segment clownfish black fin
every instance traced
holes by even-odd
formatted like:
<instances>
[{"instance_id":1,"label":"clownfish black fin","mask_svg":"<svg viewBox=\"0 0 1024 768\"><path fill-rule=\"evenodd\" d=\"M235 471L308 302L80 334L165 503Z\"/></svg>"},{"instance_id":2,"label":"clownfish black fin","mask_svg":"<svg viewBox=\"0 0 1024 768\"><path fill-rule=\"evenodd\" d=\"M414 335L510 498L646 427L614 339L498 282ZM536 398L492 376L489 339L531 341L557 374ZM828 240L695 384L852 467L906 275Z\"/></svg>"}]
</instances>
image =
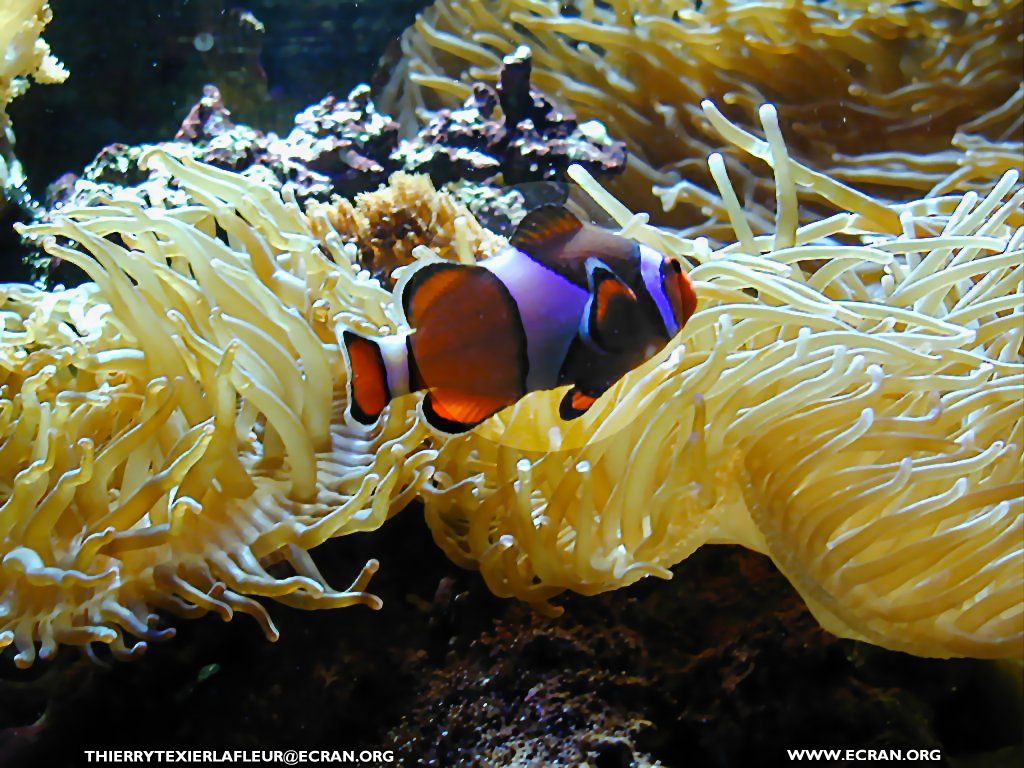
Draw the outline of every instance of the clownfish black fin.
<instances>
[{"instance_id":1,"label":"clownfish black fin","mask_svg":"<svg viewBox=\"0 0 1024 768\"><path fill-rule=\"evenodd\" d=\"M671 259L663 262L661 269L662 282L665 292L668 297L675 317L680 327L684 326L696 310L697 302L697 295L692 281L687 273L683 271L678 261Z\"/></svg>"},{"instance_id":2,"label":"clownfish black fin","mask_svg":"<svg viewBox=\"0 0 1024 768\"><path fill-rule=\"evenodd\" d=\"M583 223L574 215L563 207L551 205L545 205L530 211L520 222L509 241L514 247L531 255L538 256L558 246L574 236L584 227Z\"/></svg>"},{"instance_id":3,"label":"clownfish black fin","mask_svg":"<svg viewBox=\"0 0 1024 768\"><path fill-rule=\"evenodd\" d=\"M605 351L620 352L630 345L631 333L635 334L643 320L636 294L627 284L605 265L596 259L591 259L587 265L590 296L582 317L581 334L588 340Z\"/></svg>"},{"instance_id":4,"label":"clownfish black fin","mask_svg":"<svg viewBox=\"0 0 1024 768\"><path fill-rule=\"evenodd\" d=\"M578 386L574 386L566 392L559 405L559 414L562 420L569 421L579 417L586 413L599 396L590 395L581 390Z\"/></svg>"},{"instance_id":5,"label":"clownfish black fin","mask_svg":"<svg viewBox=\"0 0 1024 768\"><path fill-rule=\"evenodd\" d=\"M504 399L469 394L448 390L432 390L425 398L422 405L423 414L428 423L438 431L451 434L461 434L475 427L508 405Z\"/></svg>"},{"instance_id":6,"label":"clownfish black fin","mask_svg":"<svg viewBox=\"0 0 1024 768\"><path fill-rule=\"evenodd\" d=\"M354 418L360 423L369 425L374 424L391 399L384 359L380 346L374 341L349 331L343 331L343 341L350 367L349 394L350 409Z\"/></svg>"}]
</instances>

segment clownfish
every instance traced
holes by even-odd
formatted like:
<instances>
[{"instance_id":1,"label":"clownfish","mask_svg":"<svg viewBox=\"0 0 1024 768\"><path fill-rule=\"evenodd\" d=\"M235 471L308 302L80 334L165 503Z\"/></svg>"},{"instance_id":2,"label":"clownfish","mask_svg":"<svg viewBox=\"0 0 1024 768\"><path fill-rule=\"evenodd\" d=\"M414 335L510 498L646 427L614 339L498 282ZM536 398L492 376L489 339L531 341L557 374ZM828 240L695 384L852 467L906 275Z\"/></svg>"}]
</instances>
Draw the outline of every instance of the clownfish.
<instances>
[{"instance_id":1,"label":"clownfish","mask_svg":"<svg viewBox=\"0 0 1024 768\"><path fill-rule=\"evenodd\" d=\"M698 301L691 281L678 262L645 245L583 222L561 206L546 206L531 211L518 226L507 247L475 265L427 261L394 288L412 332L372 340L345 329L343 339L350 367L350 412L357 421L372 425L393 397L426 390L421 409L428 423L439 431L455 434L467 431L530 392L572 385L560 403L559 414L565 421L581 416L615 381L659 352L693 314Z\"/></svg>"}]
</instances>

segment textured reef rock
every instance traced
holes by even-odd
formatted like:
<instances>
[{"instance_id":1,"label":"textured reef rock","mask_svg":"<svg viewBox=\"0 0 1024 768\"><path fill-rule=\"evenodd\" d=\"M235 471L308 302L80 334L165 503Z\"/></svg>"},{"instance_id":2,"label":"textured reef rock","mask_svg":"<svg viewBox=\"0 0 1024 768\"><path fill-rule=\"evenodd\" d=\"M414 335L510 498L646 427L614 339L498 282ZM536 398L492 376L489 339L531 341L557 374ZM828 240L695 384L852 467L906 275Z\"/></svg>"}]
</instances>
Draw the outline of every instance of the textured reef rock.
<instances>
[{"instance_id":1,"label":"textured reef rock","mask_svg":"<svg viewBox=\"0 0 1024 768\"><path fill-rule=\"evenodd\" d=\"M283 142L282 152L287 155L291 167L308 170L316 187L346 197L375 188L386 181L395 165L391 157L398 142L399 126L390 116L378 112L372 101L369 87L364 85L353 90L346 101L330 95L297 115L294 129ZM306 196L319 196L303 190Z\"/></svg>"},{"instance_id":2,"label":"textured reef rock","mask_svg":"<svg viewBox=\"0 0 1024 768\"><path fill-rule=\"evenodd\" d=\"M202 98L192 107L175 136L175 140L182 140L196 143L209 142L228 133L237 127L231 119L231 114L225 104L219 89L212 85L206 85L204 89Z\"/></svg>"},{"instance_id":3,"label":"textured reef rock","mask_svg":"<svg viewBox=\"0 0 1024 768\"><path fill-rule=\"evenodd\" d=\"M44 35L74 75L62 89L34 89L12 106L12 115L21 128L19 154L40 197L46 184L67 170L81 169L103 145L115 140L131 145L173 135L182 114L205 83L216 83L239 121L286 134L296 113L331 90L342 95L371 76L374 66L398 35L431 0L322 0L295 2L261 0L233 3L222 0L176 0L172 2L141 2L137 0L53 0L54 20ZM3 0L2 7L23 5L25 0Z\"/></svg>"},{"instance_id":4,"label":"textured reef rock","mask_svg":"<svg viewBox=\"0 0 1024 768\"><path fill-rule=\"evenodd\" d=\"M50 190L46 203L52 208L67 205L89 205L106 195L119 199L125 194L114 187L134 188L141 200L152 202L154 189L146 189L146 182L161 179L139 168L138 160L149 148L158 147L177 157L187 156L225 169L254 174L277 188L286 187L301 201L312 199L326 201L333 194L349 197L378 188L396 170L431 174L434 183L499 181L504 184L552 180L565 181L565 170L574 162L596 175L620 173L626 164L625 143L611 139L597 120L582 124L530 85L531 57L524 47L506 58L500 82L495 88L481 83L462 110L441 110L428 118L424 127L410 139L399 141L401 127L393 118L377 109L368 86L357 86L345 100L331 94L297 114L292 131L283 137L234 122L218 87L207 85L200 101L191 108L172 142L133 146L118 143L106 147L79 177L64 176ZM477 201L489 197L493 208L493 195L475 195Z\"/></svg>"},{"instance_id":5,"label":"textured reef rock","mask_svg":"<svg viewBox=\"0 0 1024 768\"><path fill-rule=\"evenodd\" d=\"M611 139L599 121L580 122L531 85L531 56L524 47L505 59L500 82L495 86L481 84L462 110L442 110L427 117L421 130L403 141L399 123L376 107L369 86L359 85L344 99L331 94L297 114L291 131L282 137L235 121L218 87L206 85L201 98L189 111L172 141L135 145L117 143L106 146L80 174L65 174L47 188L46 205L50 215L67 207L90 206L107 199L166 207L188 203L188 195L159 168L143 169L139 162L150 150L159 149L178 159L186 157L246 175L295 197L300 202L326 202L334 196L349 198L378 189L396 170L429 174L436 185L450 185L454 196L494 232L506 233L524 212L524 192L504 186L535 182L565 182L568 165L580 164L595 175L620 174L626 163L625 143ZM71 282L73 277L48 265L45 270L52 281ZM539 186L539 192L560 200L564 192Z\"/></svg>"},{"instance_id":6,"label":"textured reef rock","mask_svg":"<svg viewBox=\"0 0 1024 768\"><path fill-rule=\"evenodd\" d=\"M81 743L93 748L135 748L189 745L221 749L295 748L297 744L397 750L394 765L461 767L515 765L567 768L587 763L593 768L770 765L783 762L786 747L836 745L876 748L942 748L943 766L960 765L959 757L980 756L983 766L1014 765L1016 732L1012 703L983 662L919 660L835 638L819 628L796 594L765 558L737 548L709 547L675 568L674 581L650 583L596 597L572 597L564 618L542 619L522 605L492 597L476 577L446 562L415 515L402 515L369 539L325 543L324 575L338 579L366 556L379 554L385 564L376 587L385 601L385 610L354 620L344 612L273 611L283 635L276 645L262 642L243 618L226 625L213 618L182 624L177 642L154 647L145 663L101 668L67 653L48 667L0 673L0 760L5 766L78 765Z\"/></svg>"},{"instance_id":7,"label":"textured reef rock","mask_svg":"<svg viewBox=\"0 0 1024 768\"><path fill-rule=\"evenodd\" d=\"M599 121L578 122L572 113L561 109L531 85L532 57L529 48L522 47L504 58L497 85L476 84L469 99L459 109L442 109L435 113L416 137L403 143L397 155L406 171L429 173L436 184L459 180L486 181L501 173L506 184L564 179L566 169L575 162L595 174L615 174L624 170L626 162L626 143L611 139Z\"/></svg>"},{"instance_id":8,"label":"textured reef rock","mask_svg":"<svg viewBox=\"0 0 1024 768\"><path fill-rule=\"evenodd\" d=\"M138 146L115 144L105 147L80 176L66 175L48 190L47 203L51 209L92 204L102 198L130 199L151 204L159 201L184 202L185 198L158 169L141 169L140 160L146 152L158 147L177 158L188 157L219 167L253 176L277 189L286 187L300 200L327 199L333 194L349 195L374 188L384 181L395 165L387 159L397 144L398 125L387 116L376 111L366 86L358 87L344 100L331 95L297 115L293 130L283 138L233 121L218 87L207 85L200 101L192 107L172 141Z\"/></svg>"}]
</instances>

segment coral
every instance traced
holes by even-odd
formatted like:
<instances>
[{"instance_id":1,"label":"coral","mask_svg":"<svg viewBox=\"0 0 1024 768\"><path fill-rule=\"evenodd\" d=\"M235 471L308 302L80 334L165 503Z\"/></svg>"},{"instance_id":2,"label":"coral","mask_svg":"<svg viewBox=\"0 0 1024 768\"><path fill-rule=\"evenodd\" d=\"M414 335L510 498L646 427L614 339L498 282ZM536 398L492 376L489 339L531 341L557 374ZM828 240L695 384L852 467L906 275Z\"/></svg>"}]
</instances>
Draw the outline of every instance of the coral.
<instances>
[{"instance_id":1,"label":"coral","mask_svg":"<svg viewBox=\"0 0 1024 768\"><path fill-rule=\"evenodd\" d=\"M324 241L332 232L343 241L354 242L359 250L358 263L383 284L394 287L393 270L414 262L416 247L428 246L443 258L453 261L470 261L492 255L507 242L481 226L467 208L446 192L438 192L427 175L412 175L399 172L392 176L388 184L377 191L358 195L353 202L338 197L329 205L312 203L308 210L313 231Z\"/></svg>"},{"instance_id":2,"label":"coral","mask_svg":"<svg viewBox=\"0 0 1024 768\"><path fill-rule=\"evenodd\" d=\"M253 614L271 639L277 632L254 594L305 609L380 603L365 588L377 565L371 560L348 588L337 592L326 583L306 552L327 538L375 528L410 498L422 480L417 462L392 463L394 438L365 429L354 435L342 419L347 374L332 325L339 319L382 327L392 322L382 308L384 291L352 270L353 251L335 241L321 247L297 207L241 176L154 151L144 162L160 165L189 193L192 205L164 210L115 201L90 209L65 209L55 220L25 229L55 256L82 268L93 280L75 289L47 293L15 283L0 286L0 644L15 644L19 666L53 655L58 644L107 644L116 657L131 657L170 631L155 624L154 607L190 617L211 610L227 620L236 611ZM414 446L423 439L424 426L397 431ZM66 237L82 250L61 245ZM264 569L277 562L276 576Z\"/></svg>"},{"instance_id":3,"label":"coral","mask_svg":"<svg viewBox=\"0 0 1024 768\"><path fill-rule=\"evenodd\" d=\"M562 112L546 97L531 86L532 55L527 47L522 48L503 58L496 88L478 83L463 106L454 110L443 109L432 115L417 135L401 144L395 157L408 171L429 173L436 184L459 180L484 181L500 174L505 184L565 179L565 172L570 164L578 164L592 173L615 174L623 171L626 163L625 143L610 139L600 121L591 121L581 125L573 115Z\"/></svg>"},{"instance_id":4,"label":"coral","mask_svg":"<svg viewBox=\"0 0 1024 768\"><path fill-rule=\"evenodd\" d=\"M716 132L697 105L706 97L721 105L730 119L746 128L757 128L757 107L765 102L777 103L784 123L791 126L790 148L795 157L833 177L867 185L878 198L908 202L929 191L983 190L998 173L1019 165L1023 149L1021 113L1022 0L967 3L962 0L927 0L908 4L842 0L836 2L716 0L669 2L658 0L438 0L402 38L404 57L379 100L407 126L419 109L464 101L477 80L498 80L502 58L524 44L534 49L534 82L585 119L596 118L627 142L631 158L625 174L610 187L617 196L640 210L664 209L658 220L682 226L701 225L701 233L725 244L730 234L723 201L717 195L703 159L716 149ZM723 156L757 233L770 231L771 178L744 165L740 154L729 148ZM708 217L718 226L703 226Z\"/></svg>"},{"instance_id":5,"label":"coral","mask_svg":"<svg viewBox=\"0 0 1024 768\"><path fill-rule=\"evenodd\" d=\"M60 83L67 77L67 73L57 59L51 55L49 47L39 36L52 17L47 0L9 0L0 10L0 99L0 119L6 129L6 106L15 98L23 93L28 86L29 78L41 83Z\"/></svg>"},{"instance_id":6,"label":"coral","mask_svg":"<svg viewBox=\"0 0 1024 768\"><path fill-rule=\"evenodd\" d=\"M378 112L371 99L369 86L358 86L344 102L330 96L296 115L294 129L284 141L284 149L277 151L297 166L304 167L330 180L328 188L335 193L347 196L375 187L386 181L395 164L391 156L397 146L399 127L389 116Z\"/></svg>"}]
</instances>

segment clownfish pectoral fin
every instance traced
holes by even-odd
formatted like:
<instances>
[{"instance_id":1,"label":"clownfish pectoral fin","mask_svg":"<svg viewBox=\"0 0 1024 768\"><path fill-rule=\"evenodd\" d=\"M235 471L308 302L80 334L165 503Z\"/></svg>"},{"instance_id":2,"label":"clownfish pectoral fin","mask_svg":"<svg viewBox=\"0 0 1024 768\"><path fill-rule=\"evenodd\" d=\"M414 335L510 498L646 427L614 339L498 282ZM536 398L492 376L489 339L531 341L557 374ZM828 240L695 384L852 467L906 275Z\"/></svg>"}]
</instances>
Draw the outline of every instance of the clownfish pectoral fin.
<instances>
[{"instance_id":1,"label":"clownfish pectoral fin","mask_svg":"<svg viewBox=\"0 0 1024 768\"><path fill-rule=\"evenodd\" d=\"M577 386L573 386L566 393L559 405L559 414L562 420L569 421L583 415L596 401L599 396L590 395L584 392Z\"/></svg>"},{"instance_id":2,"label":"clownfish pectoral fin","mask_svg":"<svg viewBox=\"0 0 1024 768\"><path fill-rule=\"evenodd\" d=\"M427 394L422 405L422 412L428 423L438 431L450 434L461 434L475 427L511 403L504 399L468 394L451 390L441 390L435 389Z\"/></svg>"},{"instance_id":3,"label":"clownfish pectoral fin","mask_svg":"<svg viewBox=\"0 0 1024 768\"><path fill-rule=\"evenodd\" d=\"M631 334L636 335L643 320L637 297L633 290L602 262L592 258L587 262L587 269L590 297L581 319L581 335L602 350L610 352L621 352L630 346Z\"/></svg>"},{"instance_id":4,"label":"clownfish pectoral fin","mask_svg":"<svg viewBox=\"0 0 1024 768\"><path fill-rule=\"evenodd\" d=\"M582 230L584 225L579 219L563 207L551 205L545 205L532 210L520 222L510 240L511 245L528 254L538 257L551 250L555 250Z\"/></svg>"},{"instance_id":5,"label":"clownfish pectoral fin","mask_svg":"<svg viewBox=\"0 0 1024 768\"><path fill-rule=\"evenodd\" d=\"M391 399L384 359L380 346L374 341L349 331L343 331L343 340L348 359L350 372L349 389L349 404L352 415L358 422L369 425L374 423Z\"/></svg>"}]
</instances>

